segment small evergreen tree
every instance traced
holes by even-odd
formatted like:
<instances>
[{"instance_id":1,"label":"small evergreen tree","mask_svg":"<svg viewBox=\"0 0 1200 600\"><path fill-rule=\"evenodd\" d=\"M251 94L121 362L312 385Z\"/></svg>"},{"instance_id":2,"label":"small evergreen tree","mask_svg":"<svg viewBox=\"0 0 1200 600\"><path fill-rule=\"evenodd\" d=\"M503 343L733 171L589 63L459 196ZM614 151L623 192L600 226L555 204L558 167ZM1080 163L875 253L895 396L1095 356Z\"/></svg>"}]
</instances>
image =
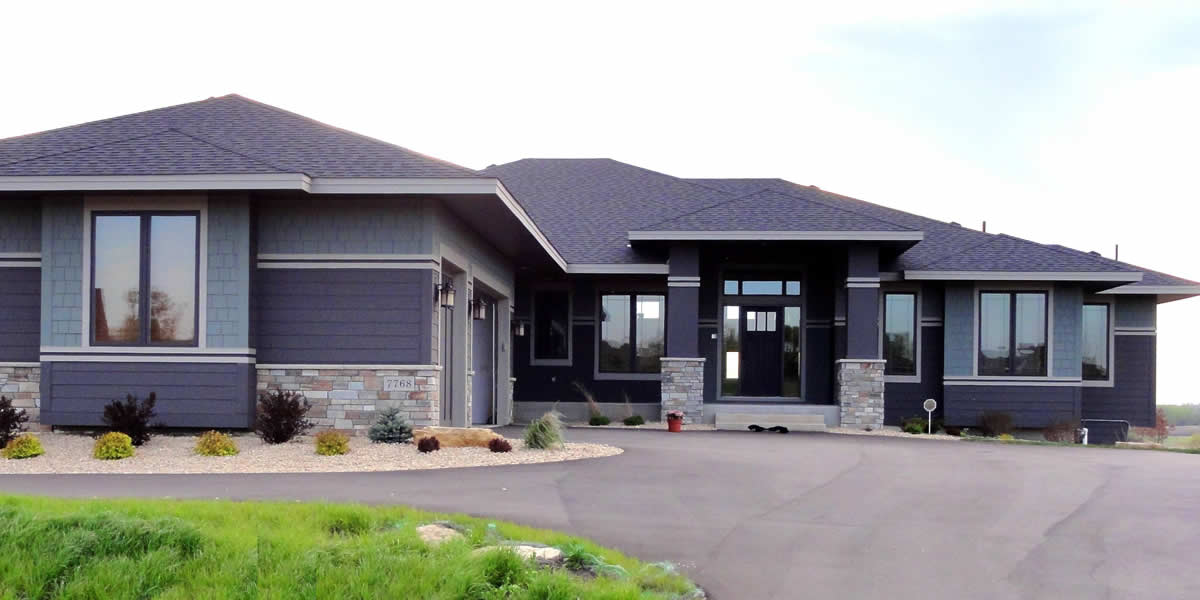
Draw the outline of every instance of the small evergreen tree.
<instances>
[{"instance_id":1,"label":"small evergreen tree","mask_svg":"<svg viewBox=\"0 0 1200 600\"><path fill-rule=\"evenodd\" d=\"M377 443L406 443L412 440L412 428L400 413L399 409L395 407L388 407L381 411L377 421L369 429L368 436L371 441Z\"/></svg>"}]
</instances>

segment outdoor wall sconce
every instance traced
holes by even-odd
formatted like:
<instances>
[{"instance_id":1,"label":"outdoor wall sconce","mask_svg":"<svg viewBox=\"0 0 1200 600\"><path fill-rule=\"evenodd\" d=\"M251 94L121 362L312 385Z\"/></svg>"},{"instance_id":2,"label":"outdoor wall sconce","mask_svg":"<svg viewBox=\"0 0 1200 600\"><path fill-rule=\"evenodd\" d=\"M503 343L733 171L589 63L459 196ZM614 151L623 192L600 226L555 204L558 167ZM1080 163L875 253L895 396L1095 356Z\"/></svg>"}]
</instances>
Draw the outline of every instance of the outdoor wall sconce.
<instances>
[{"instance_id":1,"label":"outdoor wall sconce","mask_svg":"<svg viewBox=\"0 0 1200 600\"><path fill-rule=\"evenodd\" d=\"M487 317L487 303L482 299L477 298L472 303L472 315L475 320L485 320Z\"/></svg>"},{"instance_id":2,"label":"outdoor wall sconce","mask_svg":"<svg viewBox=\"0 0 1200 600\"><path fill-rule=\"evenodd\" d=\"M435 301L439 301L441 306L453 309L455 301L455 290L451 281L435 286Z\"/></svg>"},{"instance_id":3,"label":"outdoor wall sconce","mask_svg":"<svg viewBox=\"0 0 1200 600\"><path fill-rule=\"evenodd\" d=\"M522 321L515 321L513 324L513 334L518 337L523 337L525 334L525 323Z\"/></svg>"}]
</instances>

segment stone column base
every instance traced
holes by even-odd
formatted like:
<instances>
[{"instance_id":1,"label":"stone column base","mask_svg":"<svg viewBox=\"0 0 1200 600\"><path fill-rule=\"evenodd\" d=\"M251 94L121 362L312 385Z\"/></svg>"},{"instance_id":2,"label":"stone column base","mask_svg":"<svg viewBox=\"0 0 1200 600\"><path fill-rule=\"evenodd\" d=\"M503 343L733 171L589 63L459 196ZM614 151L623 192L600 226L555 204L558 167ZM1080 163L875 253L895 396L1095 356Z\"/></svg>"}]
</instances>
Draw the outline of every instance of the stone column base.
<instances>
[{"instance_id":1,"label":"stone column base","mask_svg":"<svg viewBox=\"0 0 1200 600\"><path fill-rule=\"evenodd\" d=\"M837 367L838 400L841 426L865 429L878 429L884 425L884 369L886 361L882 359L841 359L836 361Z\"/></svg>"},{"instance_id":2,"label":"stone column base","mask_svg":"<svg viewBox=\"0 0 1200 600\"><path fill-rule=\"evenodd\" d=\"M30 430L40 430L40 427L32 427L40 422L40 380L41 370L40 366L6 366L0 363L0 395L11 400L14 408L24 409L29 418Z\"/></svg>"},{"instance_id":3,"label":"stone column base","mask_svg":"<svg viewBox=\"0 0 1200 600\"><path fill-rule=\"evenodd\" d=\"M315 429L335 429L363 436L377 418L377 411L390 407L398 407L406 420L413 426L438 425L440 420L439 390L440 370L429 366L371 369L347 368L273 368L269 365L260 365L257 370L257 388L260 392L271 389L300 392L313 404L308 416L316 425ZM415 389L404 391L384 391L385 377L410 376L414 378Z\"/></svg>"},{"instance_id":4,"label":"stone column base","mask_svg":"<svg viewBox=\"0 0 1200 600\"><path fill-rule=\"evenodd\" d=\"M665 421L667 412L673 410L679 410L684 412L684 424L701 423L703 418L704 389L704 358L685 358L663 357L661 361L661 403L660 418Z\"/></svg>"}]
</instances>

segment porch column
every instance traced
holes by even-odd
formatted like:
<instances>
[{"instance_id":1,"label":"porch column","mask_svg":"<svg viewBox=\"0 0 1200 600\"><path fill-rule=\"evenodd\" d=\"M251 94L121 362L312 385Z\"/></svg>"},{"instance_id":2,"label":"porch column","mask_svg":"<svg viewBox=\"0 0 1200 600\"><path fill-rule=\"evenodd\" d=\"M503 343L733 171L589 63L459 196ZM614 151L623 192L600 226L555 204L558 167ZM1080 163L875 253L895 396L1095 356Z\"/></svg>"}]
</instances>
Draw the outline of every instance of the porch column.
<instances>
[{"instance_id":1,"label":"porch column","mask_svg":"<svg viewBox=\"0 0 1200 600\"><path fill-rule=\"evenodd\" d=\"M884 424L884 361L880 356L879 335L879 291L878 248L854 245L847 249L846 304L846 355L837 361L838 400L840 407L841 425L850 427L879 428Z\"/></svg>"},{"instance_id":2,"label":"porch column","mask_svg":"<svg viewBox=\"0 0 1200 600\"><path fill-rule=\"evenodd\" d=\"M698 247L693 244L680 244L672 247L670 251L666 316L666 354L661 360L661 403L660 416L664 421L669 410L683 411L685 424L702 422L703 414L704 359L700 356L698 343L699 299L700 284Z\"/></svg>"}]
</instances>

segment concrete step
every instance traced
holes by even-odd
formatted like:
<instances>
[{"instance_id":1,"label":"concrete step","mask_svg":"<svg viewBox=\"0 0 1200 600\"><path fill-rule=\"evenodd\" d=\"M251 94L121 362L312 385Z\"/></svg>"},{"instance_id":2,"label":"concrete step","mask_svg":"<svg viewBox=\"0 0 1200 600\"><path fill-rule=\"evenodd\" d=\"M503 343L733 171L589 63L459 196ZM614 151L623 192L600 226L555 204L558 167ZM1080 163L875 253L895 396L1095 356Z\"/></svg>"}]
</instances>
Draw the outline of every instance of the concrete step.
<instances>
[{"instance_id":1,"label":"concrete step","mask_svg":"<svg viewBox=\"0 0 1200 600\"><path fill-rule=\"evenodd\" d=\"M716 430L732 430L743 431L747 430L749 425L758 425L765 428L776 426L786 427L791 431L826 431L824 416L817 414L783 414L723 412L716 415Z\"/></svg>"}]
</instances>

